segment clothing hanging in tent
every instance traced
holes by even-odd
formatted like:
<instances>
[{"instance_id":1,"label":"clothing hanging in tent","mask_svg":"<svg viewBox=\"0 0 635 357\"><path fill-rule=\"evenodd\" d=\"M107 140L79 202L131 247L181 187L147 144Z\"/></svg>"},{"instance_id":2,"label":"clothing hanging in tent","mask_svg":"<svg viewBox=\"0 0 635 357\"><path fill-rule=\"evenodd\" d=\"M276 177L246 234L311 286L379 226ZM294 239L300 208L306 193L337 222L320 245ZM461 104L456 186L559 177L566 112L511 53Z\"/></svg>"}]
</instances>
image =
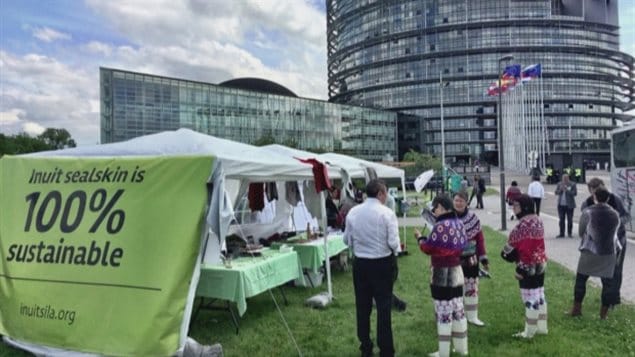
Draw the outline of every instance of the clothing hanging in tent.
<instances>
[{"instance_id":1,"label":"clothing hanging in tent","mask_svg":"<svg viewBox=\"0 0 635 357\"><path fill-rule=\"evenodd\" d=\"M262 211L265 205L264 202L264 187L263 183L250 183L248 192L249 208L253 211Z\"/></svg>"}]
</instances>

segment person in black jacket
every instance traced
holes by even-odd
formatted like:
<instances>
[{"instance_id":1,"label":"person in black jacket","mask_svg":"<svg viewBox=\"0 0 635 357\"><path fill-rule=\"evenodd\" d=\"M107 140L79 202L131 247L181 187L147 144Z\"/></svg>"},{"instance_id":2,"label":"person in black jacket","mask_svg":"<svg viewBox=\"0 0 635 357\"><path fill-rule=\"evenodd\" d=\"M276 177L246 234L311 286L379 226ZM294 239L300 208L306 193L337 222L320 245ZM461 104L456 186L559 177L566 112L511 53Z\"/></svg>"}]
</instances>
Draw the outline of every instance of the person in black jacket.
<instances>
[{"instance_id":1,"label":"person in black jacket","mask_svg":"<svg viewBox=\"0 0 635 357\"><path fill-rule=\"evenodd\" d=\"M630 214L625 208L619 197L612 193L609 193L609 197L607 203L610 206L617 212L620 218L620 224L617 232L618 244L621 248L617 259L610 289L610 307L621 303L620 290L621 290L623 266L626 247L627 247L625 223L630 220ZM598 188L602 188L606 189L604 182L600 179L595 177L589 180L587 184L591 196L585 200L581 206L581 210L583 211L588 207L594 205L593 194Z\"/></svg>"}]
</instances>

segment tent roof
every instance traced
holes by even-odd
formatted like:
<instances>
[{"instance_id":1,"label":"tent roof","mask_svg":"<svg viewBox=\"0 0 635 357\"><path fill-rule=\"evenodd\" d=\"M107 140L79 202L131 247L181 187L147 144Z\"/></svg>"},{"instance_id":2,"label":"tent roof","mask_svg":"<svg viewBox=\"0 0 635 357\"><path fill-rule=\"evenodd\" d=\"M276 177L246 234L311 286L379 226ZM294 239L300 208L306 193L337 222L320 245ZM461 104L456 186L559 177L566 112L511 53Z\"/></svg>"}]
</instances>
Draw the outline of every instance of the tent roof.
<instances>
[{"instance_id":1,"label":"tent roof","mask_svg":"<svg viewBox=\"0 0 635 357\"><path fill-rule=\"evenodd\" d=\"M276 144L272 144L261 147L275 154L282 155L293 158L304 159L309 159L313 158L325 164L325 160L318 154L311 152L294 148L289 147L282 145ZM331 166L327 166L329 178L341 178L340 168L339 165Z\"/></svg>"},{"instance_id":2,"label":"tent roof","mask_svg":"<svg viewBox=\"0 0 635 357\"><path fill-rule=\"evenodd\" d=\"M324 163L329 163L329 177L340 177L339 168L345 169L350 176L354 178L360 178L365 177L365 167L374 168L379 178L393 178L404 179L405 175L403 170L389 166L345 155L333 153L318 154L277 144L273 144L262 147L274 153L284 155L306 159L307 158L314 158Z\"/></svg>"},{"instance_id":3,"label":"tent roof","mask_svg":"<svg viewBox=\"0 0 635 357\"><path fill-rule=\"evenodd\" d=\"M327 153L318 155L322 160L341 167L345 168L352 177L365 177L365 168L368 167L373 168L376 172L378 177L383 178L398 178L403 180L405 177L404 170L385 165L336 153Z\"/></svg>"},{"instance_id":4,"label":"tent roof","mask_svg":"<svg viewBox=\"0 0 635 357\"><path fill-rule=\"evenodd\" d=\"M44 156L55 157L83 157L87 156L98 157L125 156L173 156L206 155L213 156L220 160L227 178L234 178L247 179L253 181L274 177L280 180L312 179L313 177L311 165L305 164L285 155L281 155L265 149L246 144L202 134L188 129L180 129L175 131L168 131L144 136L121 142L101 145L87 146L28 154L26 156L40 157Z\"/></svg>"}]
</instances>

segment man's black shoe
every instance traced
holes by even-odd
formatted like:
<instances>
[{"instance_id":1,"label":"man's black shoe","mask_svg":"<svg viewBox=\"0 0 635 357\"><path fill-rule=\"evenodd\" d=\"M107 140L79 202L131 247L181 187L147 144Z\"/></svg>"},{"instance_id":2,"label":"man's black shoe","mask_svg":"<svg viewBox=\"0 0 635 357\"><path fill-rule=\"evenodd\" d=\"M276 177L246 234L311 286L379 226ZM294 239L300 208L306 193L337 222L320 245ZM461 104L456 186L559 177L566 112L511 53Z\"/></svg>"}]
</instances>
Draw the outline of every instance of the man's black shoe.
<instances>
[{"instance_id":1,"label":"man's black shoe","mask_svg":"<svg viewBox=\"0 0 635 357\"><path fill-rule=\"evenodd\" d=\"M557 235L559 236L554 237L558 239L559 238L564 238L564 235Z\"/></svg>"},{"instance_id":2,"label":"man's black shoe","mask_svg":"<svg viewBox=\"0 0 635 357\"><path fill-rule=\"evenodd\" d=\"M406 308L407 304L405 302L401 301L397 303L395 303L395 307L397 311L402 312L406 311Z\"/></svg>"}]
</instances>

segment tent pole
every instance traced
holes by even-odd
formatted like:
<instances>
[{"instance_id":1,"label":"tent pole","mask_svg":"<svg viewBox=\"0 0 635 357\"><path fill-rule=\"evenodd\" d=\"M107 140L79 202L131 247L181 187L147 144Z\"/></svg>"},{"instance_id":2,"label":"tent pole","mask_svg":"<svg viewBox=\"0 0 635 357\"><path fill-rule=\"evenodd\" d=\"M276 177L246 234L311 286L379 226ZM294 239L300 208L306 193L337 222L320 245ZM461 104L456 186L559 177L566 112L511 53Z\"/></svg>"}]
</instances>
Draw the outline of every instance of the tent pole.
<instances>
[{"instance_id":1,"label":"tent pole","mask_svg":"<svg viewBox=\"0 0 635 357\"><path fill-rule=\"evenodd\" d=\"M326 191L322 190L320 194L321 220L322 231L324 232L324 244L325 262L325 266L327 278L328 296L329 301L333 298L332 290L331 276L330 265L330 260L328 252L328 246L327 223L327 219L325 203L326 201Z\"/></svg>"}]
</instances>

